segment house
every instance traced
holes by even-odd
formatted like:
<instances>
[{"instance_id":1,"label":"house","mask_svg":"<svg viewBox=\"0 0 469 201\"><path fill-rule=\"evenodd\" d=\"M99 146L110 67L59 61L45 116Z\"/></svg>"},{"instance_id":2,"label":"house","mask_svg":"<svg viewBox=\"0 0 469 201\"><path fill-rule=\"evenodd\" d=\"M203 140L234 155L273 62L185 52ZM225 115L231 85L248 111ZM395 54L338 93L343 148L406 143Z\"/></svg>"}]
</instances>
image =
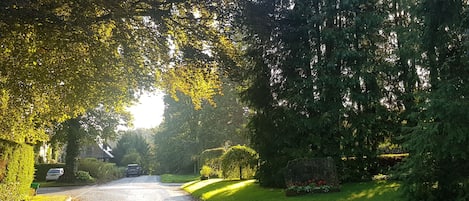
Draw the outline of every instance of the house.
<instances>
[{"instance_id":1,"label":"house","mask_svg":"<svg viewBox=\"0 0 469 201\"><path fill-rule=\"evenodd\" d=\"M111 161L114 157L112 153L112 149L108 143L107 143L102 139L98 136L95 141L97 143L92 143L83 147L80 152L79 158L94 158L107 162Z\"/></svg>"}]
</instances>

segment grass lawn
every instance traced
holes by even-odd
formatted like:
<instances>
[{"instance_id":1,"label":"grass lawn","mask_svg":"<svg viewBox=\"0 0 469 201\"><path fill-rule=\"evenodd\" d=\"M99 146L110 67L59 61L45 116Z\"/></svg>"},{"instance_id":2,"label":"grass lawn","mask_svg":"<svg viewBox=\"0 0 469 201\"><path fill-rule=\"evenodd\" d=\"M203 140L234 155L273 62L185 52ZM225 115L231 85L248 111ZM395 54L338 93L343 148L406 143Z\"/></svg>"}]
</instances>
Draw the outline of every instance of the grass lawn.
<instances>
[{"instance_id":1,"label":"grass lawn","mask_svg":"<svg viewBox=\"0 0 469 201\"><path fill-rule=\"evenodd\" d=\"M161 182L166 183L184 183L192 181L197 180L200 178L200 175L180 175L168 174L164 174L160 176L161 178Z\"/></svg>"},{"instance_id":2,"label":"grass lawn","mask_svg":"<svg viewBox=\"0 0 469 201\"><path fill-rule=\"evenodd\" d=\"M205 201L235 201L239 200L252 201L282 201L286 200L299 201L379 201L397 201L401 200L398 193L399 184L395 182L375 182L351 183L342 185L341 192L321 194L311 194L293 197L286 197L284 189L271 189L261 188L254 180L238 181L228 181L220 179L209 179L211 180L197 181L190 182L183 185L183 189L192 194L193 196Z\"/></svg>"},{"instance_id":3,"label":"grass lawn","mask_svg":"<svg viewBox=\"0 0 469 201\"><path fill-rule=\"evenodd\" d=\"M48 182L34 182L40 184L40 188L43 187L56 187L73 186L80 186L91 185L94 183L85 183L81 182L71 183L59 183L55 181L50 181Z\"/></svg>"},{"instance_id":4,"label":"grass lawn","mask_svg":"<svg viewBox=\"0 0 469 201\"><path fill-rule=\"evenodd\" d=\"M54 195L44 196L46 195L39 195L31 197L31 201L66 201L68 198L68 196Z\"/></svg>"}]
</instances>

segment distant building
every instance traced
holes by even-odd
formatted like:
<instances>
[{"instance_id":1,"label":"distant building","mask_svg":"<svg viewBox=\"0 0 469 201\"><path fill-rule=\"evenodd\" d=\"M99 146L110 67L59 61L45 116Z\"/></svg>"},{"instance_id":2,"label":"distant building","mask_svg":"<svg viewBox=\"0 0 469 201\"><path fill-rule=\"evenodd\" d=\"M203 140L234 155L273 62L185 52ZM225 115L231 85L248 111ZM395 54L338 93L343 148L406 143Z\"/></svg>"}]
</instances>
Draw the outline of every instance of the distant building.
<instances>
[{"instance_id":1,"label":"distant building","mask_svg":"<svg viewBox=\"0 0 469 201\"><path fill-rule=\"evenodd\" d=\"M114 158L111 147L104 140L99 137L97 137L95 141L97 142L85 146L81 149L80 154L80 158L95 158L103 161L108 162Z\"/></svg>"}]
</instances>

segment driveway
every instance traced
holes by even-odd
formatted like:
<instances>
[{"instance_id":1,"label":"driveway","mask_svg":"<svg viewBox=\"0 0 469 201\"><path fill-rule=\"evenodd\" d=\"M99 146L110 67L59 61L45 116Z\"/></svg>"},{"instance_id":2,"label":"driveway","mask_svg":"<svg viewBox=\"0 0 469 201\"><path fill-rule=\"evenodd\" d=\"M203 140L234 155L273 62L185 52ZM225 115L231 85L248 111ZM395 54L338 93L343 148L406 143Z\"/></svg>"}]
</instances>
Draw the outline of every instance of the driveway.
<instances>
[{"instance_id":1,"label":"driveway","mask_svg":"<svg viewBox=\"0 0 469 201\"><path fill-rule=\"evenodd\" d=\"M71 196L74 200L83 201L163 201L193 201L192 197L182 190L180 188L180 184L167 184L159 182L159 176L140 176L138 177L132 177L124 178L104 184L91 186L79 187L58 187L40 188L37 194L50 195L66 195Z\"/></svg>"}]
</instances>

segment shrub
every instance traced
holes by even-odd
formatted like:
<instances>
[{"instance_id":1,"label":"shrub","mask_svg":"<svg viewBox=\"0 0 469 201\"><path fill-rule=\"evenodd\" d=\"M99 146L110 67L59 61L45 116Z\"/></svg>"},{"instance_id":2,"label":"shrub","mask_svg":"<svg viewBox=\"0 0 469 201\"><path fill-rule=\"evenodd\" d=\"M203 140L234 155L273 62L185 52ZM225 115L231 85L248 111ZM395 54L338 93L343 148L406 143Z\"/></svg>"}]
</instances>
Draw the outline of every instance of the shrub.
<instances>
[{"instance_id":1,"label":"shrub","mask_svg":"<svg viewBox=\"0 0 469 201\"><path fill-rule=\"evenodd\" d=\"M24 200L27 195L28 197L30 190L30 185L33 181L34 167L34 156L33 147L29 145L23 144L18 144L6 141L0 140L0 200L9 200L13 201L20 200Z\"/></svg>"},{"instance_id":2,"label":"shrub","mask_svg":"<svg viewBox=\"0 0 469 201\"><path fill-rule=\"evenodd\" d=\"M225 152L226 151L224 147L219 147L221 148L208 149L203 151L200 155L198 159L199 159L199 164L203 166L207 166L211 168L212 170L210 175L208 176L213 177L222 177L221 164L221 157Z\"/></svg>"},{"instance_id":3,"label":"shrub","mask_svg":"<svg viewBox=\"0 0 469 201\"><path fill-rule=\"evenodd\" d=\"M240 180L249 178L253 177L257 168L258 157L257 152L250 148L246 146L237 145L229 148L227 152L223 154L221 158L223 175L226 178L232 178L239 177Z\"/></svg>"},{"instance_id":4,"label":"shrub","mask_svg":"<svg viewBox=\"0 0 469 201\"><path fill-rule=\"evenodd\" d=\"M374 175L380 175L378 174L388 175L392 173L396 168L399 163L408 155L406 154L387 154L376 157L361 157L363 158L355 157L344 158L339 161L338 167L339 175L341 176L340 180L343 182L353 182L368 181L372 179Z\"/></svg>"},{"instance_id":5,"label":"shrub","mask_svg":"<svg viewBox=\"0 0 469 201\"><path fill-rule=\"evenodd\" d=\"M211 168L208 166L204 165L201 169L200 172L201 178L202 180L210 178L210 176L212 173L212 168Z\"/></svg>"},{"instance_id":6,"label":"shrub","mask_svg":"<svg viewBox=\"0 0 469 201\"><path fill-rule=\"evenodd\" d=\"M76 175L75 173L76 179L77 181L82 182L88 183L92 183L96 180L88 173L90 172L82 171L77 171Z\"/></svg>"},{"instance_id":7,"label":"shrub","mask_svg":"<svg viewBox=\"0 0 469 201\"><path fill-rule=\"evenodd\" d=\"M371 159L358 157L350 157L348 158L344 158L339 161L338 166L338 171L340 176L340 180L343 182L356 182L367 181L371 180L373 175L371 171L371 169L375 169L372 167L373 163Z\"/></svg>"},{"instance_id":8,"label":"shrub","mask_svg":"<svg viewBox=\"0 0 469 201\"><path fill-rule=\"evenodd\" d=\"M89 172L89 174L99 182L104 182L112 180L119 178L123 176L123 171L117 167L114 163L109 163L100 161L94 158L84 158L86 159L81 159L79 162L78 170Z\"/></svg>"}]
</instances>

